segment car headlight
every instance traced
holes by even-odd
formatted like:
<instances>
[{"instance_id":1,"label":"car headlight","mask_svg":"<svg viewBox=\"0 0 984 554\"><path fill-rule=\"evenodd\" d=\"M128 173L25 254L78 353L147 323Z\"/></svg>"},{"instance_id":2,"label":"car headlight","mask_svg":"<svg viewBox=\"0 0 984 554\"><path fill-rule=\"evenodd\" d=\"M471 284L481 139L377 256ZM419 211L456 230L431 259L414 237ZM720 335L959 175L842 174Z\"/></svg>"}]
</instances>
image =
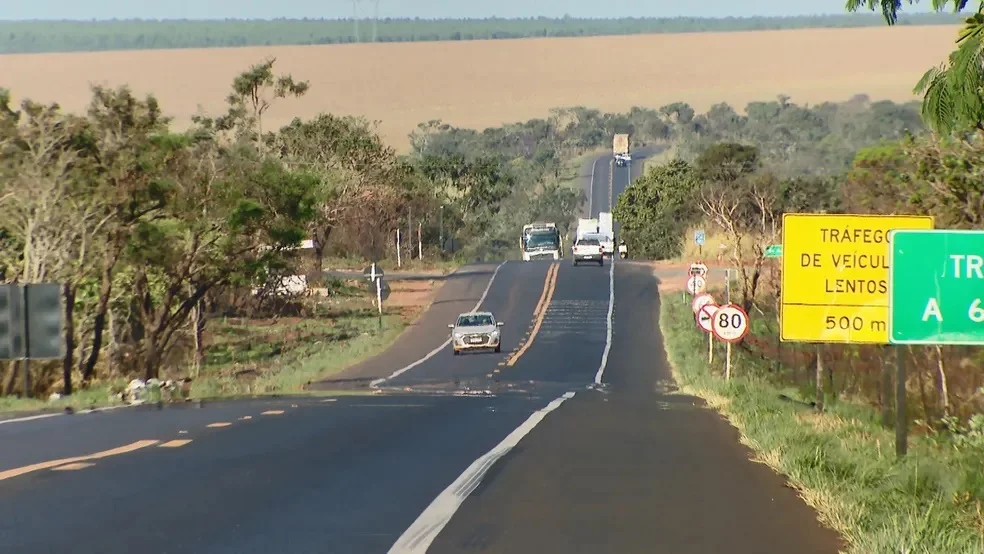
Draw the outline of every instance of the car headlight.
<instances>
[{"instance_id":1,"label":"car headlight","mask_svg":"<svg viewBox=\"0 0 984 554\"><path fill-rule=\"evenodd\" d=\"M490 333L490 334L492 338L499 338L500 332L499 330L495 330Z\"/></svg>"},{"instance_id":2,"label":"car headlight","mask_svg":"<svg viewBox=\"0 0 984 554\"><path fill-rule=\"evenodd\" d=\"M454 333L454 338L459 340L463 338L463 333L456 333L458 332Z\"/></svg>"}]
</instances>

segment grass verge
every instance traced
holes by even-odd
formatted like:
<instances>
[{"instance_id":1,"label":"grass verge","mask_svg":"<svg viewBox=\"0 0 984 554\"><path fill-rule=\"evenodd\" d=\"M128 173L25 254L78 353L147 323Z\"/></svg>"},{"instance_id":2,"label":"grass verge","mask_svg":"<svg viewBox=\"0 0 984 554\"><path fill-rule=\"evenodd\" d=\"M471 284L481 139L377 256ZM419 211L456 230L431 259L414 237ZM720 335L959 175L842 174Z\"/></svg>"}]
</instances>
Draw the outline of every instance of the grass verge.
<instances>
[{"instance_id":1,"label":"grass verge","mask_svg":"<svg viewBox=\"0 0 984 554\"><path fill-rule=\"evenodd\" d=\"M277 394L302 395L346 394L306 391L305 387L312 382L331 376L386 349L429 304L436 283L393 283L393 293L381 319L363 287L346 285L334 288L335 296L325 299L311 299L306 316L258 319L236 318L219 318L210 320L205 331L205 357L198 374L188 367L161 374L162 379L192 376L191 399L272 395ZM8 414L62 411L66 408L81 409L121 405L114 395L128 384L129 378L102 380L67 397L52 400L0 397L0 411Z\"/></svg>"},{"instance_id":2,"label":"grass verge","mask_svg":"<svg viewBox=\"0 0 984 554\"><path fill-rule=\"evenodd\" d=\"M463 261L457 257L446 259L435 258L432 253L425 250L425 257L421 259L414 258L401 260L402 264L398 267L397 260L387 258L379 261L378 265L386 272L423 272L447 275L456 270L459 266L463 265ZM372 263L361 258L353 257L326 257L323 261L323 266L326 270L345 271L361 271Z\"/></svg>"},{"instance_id":3,"label":"grass verge","mask_svg":"<svg viewBox=\"0 0 984 554\"><path fill-rule=\"evenodd\" d=\"M768 362L748 356L739 349L733 349L732 381L723 381L723 347L715 355L715 369L707 364L707 336L695 328L689 302L675 294L663 295L660 325L673 371L682 393L700 396L729 419L741 432L743 442L755 451L757 460L785 475L807 503L816 509L822 522L840 533L846 540L850 554L980 554L984 548L984 452L980 449L956 449L953 444L926 437L911 437L908 457L898 460L894 453L894 434L880 425L875 409L842 400L828 404L826 412L817 413L792 392L769 380Z\"/></svg>"},{"instance_id":4,"label":"grass verge","mask_svg":"<svg viewBox=\"0 0 984 554\"><path fill-rule=\"evenodd\" d=\"M307 385L314 381L330 376L383 350L391 344L404 329L407 322L399 312L383 315L381 327L374 310L364 309L335 316L302 319L288 318L275 321L259 321L239 320L216 323L215 339L203 365L200 377L194 380L191 392L193 398L205 398L275 394L303 394Z\"/></svg>"}]
</instances>

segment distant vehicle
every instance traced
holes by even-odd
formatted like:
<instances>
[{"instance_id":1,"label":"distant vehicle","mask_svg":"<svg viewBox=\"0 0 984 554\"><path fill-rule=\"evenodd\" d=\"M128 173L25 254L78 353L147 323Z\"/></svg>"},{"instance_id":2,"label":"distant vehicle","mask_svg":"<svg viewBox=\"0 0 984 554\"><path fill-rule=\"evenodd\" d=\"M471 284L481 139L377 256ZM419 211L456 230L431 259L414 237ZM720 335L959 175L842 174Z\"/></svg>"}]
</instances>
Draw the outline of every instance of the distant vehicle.
<instances>
[{"instance_id":1,"label":"distant vehicle","mask_svg":"<svg viewBox=\"0 0 984 554\"><path fill-rule=\"evenodd\" d=\"M631 163L631 156L629 150L629 134L615 134L613 141L613 153L616 166L624 166Z\"/></svg>"},{"instance_id":2,"label":"distant vehicle","mask_svg":"<svg viewBox=\"0 0 984 554\"><path fill-rule=\"evenodd\" d=\"M614 255L615 246L614 226L613 217L611 212L600 212L598 220L598 234L602 236L601 243L606 257L611 257Z\"/></svg>"},{"instance_id":3,"label":"distant vehicle","mask_svg":"<svg viewBox=\"0 0 984 554\"><path fill-rule=\"evenodd\" d=\"M528 261L540 259L551 259L556 260L562 258L563 248L563 240L555 223L533 223L524 226L520 244L523 260Z\"/></svg>"},{"instance_id":4,"label":"distant vehicle","mask_svg":"<svg viewBox=\"0 0 984 554\"><path fill-rule=\"evenodd\" d=\"M459 315L455 323L447 325L451 329L453 354L458 356L461 351L477 349L492 349L497 353L501 351L500 332L499 328L505 324L496 321L494 315L490 312L467 312Z\"/></svg>"},{"instance_id":5,"label":"distant vehicle","mask_svg":"<svg viewBox=\"0 0 984 554\"><path fill-rule=\"evenodd\" d=\"M576 239L580 239L589 234L599 234L599 223L598 219L592 218L580 218L578 221L578 225L576 229Z\"/></svg>"},{"instance_id":6,"label":"distant vehicle","mask_svg":"<svg viewBox=\"0 0 984 554\"><path fill-rule=\"evenodd\" d=\"M624 240L621 240L618 247L619 254L621 259L626 259L628 254L627 253L627 246Z\"/></svg>"},{"instance_id":7,"label":"distant vehicle","mask_svg":"<svg viewBox=\"0 0 984 554\"><path fill-rule=\"evenodd\" d=\"M578 239L573 246L572 251L573 265L577 266L579 262L592 261L596 261L599 266L604 266L604 252L598 235L594 235Z\"/></svg>"}]
</instances>

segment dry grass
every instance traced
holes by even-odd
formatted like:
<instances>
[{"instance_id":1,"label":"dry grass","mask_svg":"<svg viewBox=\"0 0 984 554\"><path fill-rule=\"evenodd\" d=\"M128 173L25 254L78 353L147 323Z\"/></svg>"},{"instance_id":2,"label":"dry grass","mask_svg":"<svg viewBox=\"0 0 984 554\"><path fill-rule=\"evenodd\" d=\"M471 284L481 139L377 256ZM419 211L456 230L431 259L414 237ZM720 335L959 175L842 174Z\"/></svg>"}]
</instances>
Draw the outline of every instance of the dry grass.
<instances>
[{"instance_id":1,"label":"dry grass","mask_svg":"<svg viewBox=\"0 0 984 554\"><path fill-rule=\"evenodd\" d=\"M741 109L750 101L769 100L782 92L798 103L845 100L860 92L877 99L912 100L911 88L925 70L943 60L952 48L957 26L901 26L851 29L827 29L452 42L259 47L198 50L131 51L0 56L0 85L38 101L57 101L72 112L83 109L89 98L89 83L112 85L128 84L139 93L155 92L167 113L184 125L201 107L208 114L220 111L234 75L266 57L277 56L280 70L311 81L314 91L304 99L276 104L267 115L267 128L283 125L295 116L310 116L320 112L363 115L382 122L380 130L388 141L403 151L408 147L406 135L424 120L439 119L458 126L481 128L548 115L550 108L580 105L611 111L624 111L633 106L657 107L676 101L686 101L699 111L724 100ZM865 52L893 52L875 61ZM631 64L612 64L629 56Z\"/></svg>"}]
</instances>

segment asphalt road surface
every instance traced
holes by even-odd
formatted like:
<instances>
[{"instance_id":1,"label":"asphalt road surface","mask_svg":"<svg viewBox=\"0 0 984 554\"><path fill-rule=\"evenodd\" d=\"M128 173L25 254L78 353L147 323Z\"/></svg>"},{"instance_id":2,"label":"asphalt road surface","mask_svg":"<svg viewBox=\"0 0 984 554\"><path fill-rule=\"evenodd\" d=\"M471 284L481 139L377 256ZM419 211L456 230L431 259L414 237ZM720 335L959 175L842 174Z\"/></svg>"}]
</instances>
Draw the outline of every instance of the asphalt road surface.
<instances>
[{"instance_id":1,"label":"asphalt road surface","mask_svg":"<svg viewBox=\"0 0 984 554\"><path fill-rule=\"evenodd\" d=\"M448 276L434 305L387 352L316 386L325 389L351 388L376 394L233 401L158 408L144 407L0 422L0 553L350 553L423 552L756 554L837 553L840 539L817 523L815 514L768 467L751 462L733 427L694 397L675 394L658 329L659 305L658 280L646 266L627 262L574 268L569 261L472 265ZM479 307L493 311L503 322L503 352L451 356L446 325L459 313ZM609 184L614 197L642 167L609 169L603 157L590 184L592 216L607 209Z\"/></svg>"}]
</instances>

